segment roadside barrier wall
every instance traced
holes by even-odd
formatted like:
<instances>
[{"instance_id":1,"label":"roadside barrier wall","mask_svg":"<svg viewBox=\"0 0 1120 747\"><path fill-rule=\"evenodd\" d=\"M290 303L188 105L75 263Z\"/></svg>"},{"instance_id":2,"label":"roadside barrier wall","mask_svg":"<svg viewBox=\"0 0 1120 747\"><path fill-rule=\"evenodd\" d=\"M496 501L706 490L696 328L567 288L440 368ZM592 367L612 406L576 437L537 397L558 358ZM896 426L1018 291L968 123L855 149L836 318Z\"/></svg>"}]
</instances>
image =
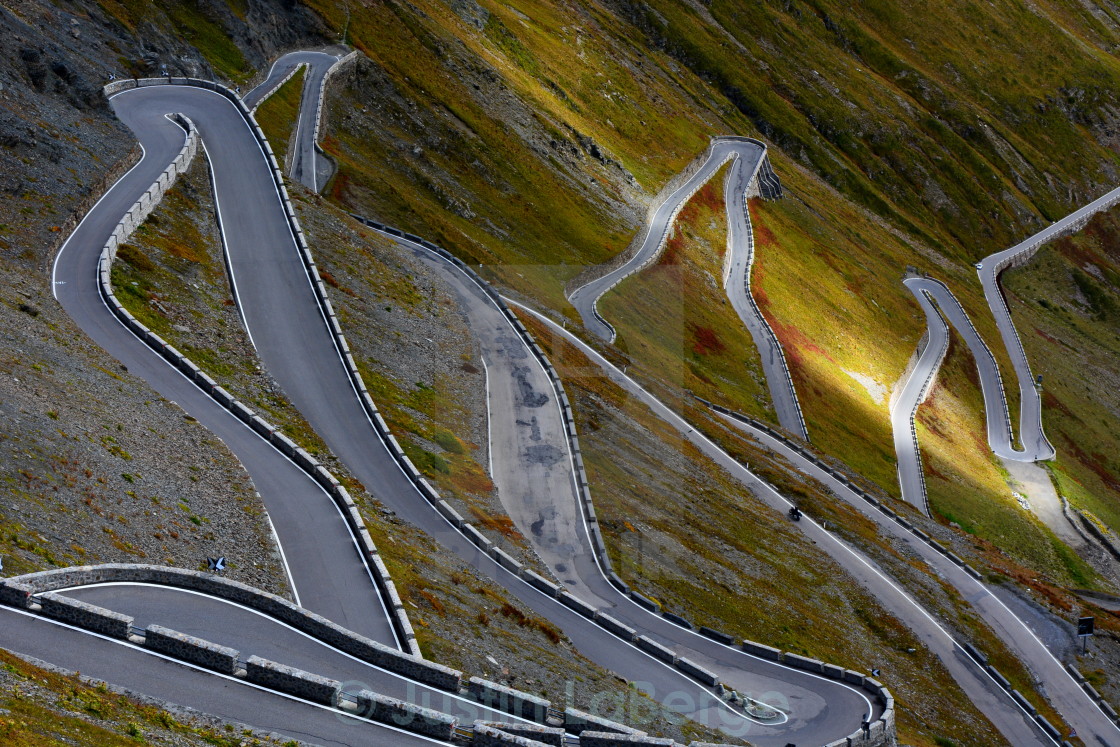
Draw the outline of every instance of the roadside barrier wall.
<instances>
[{"instance_id":1,"label":"roadside barrier wall","mask_svg":"<svg viewBox=\"0 0 1120 747\"><path fill-rule=\"evenodd\" d=\"M246 671L248 680L259 685L327 705L336 705L341 687L338 681L327 678L256 656L252 656L247 662Z\"/></svg>"},{"instance_id":2,"label":"roadside barrier wall","mask_svg":"<svg viewBox=\"0 0 1120 747\"><path fill-rule=\"evenodd\" d=\"M462 675L460 672L413 655L402 652L348 630L283 598L232 580L202 572L168 567L136 564L107 564L53 570L0 580L0 600L15 598L17 607L23 588L34 594L100 583L147 583L195 591L240 604L262 613L366 662L443 690L457 692Z\"/></svg>"},{"instance_id":3,"label":"roadside barrier wall","mask_svg":"<svg viewBox=\"0 0 1120 747\"><path fill-rule=\"evenodd\" d=\"M151 623L145 630L145 646L157 652L193 663L206 668L226 674L233 675L238 669L239 652L234 649L216 644Z\"/></svg>"},{"instance_id":4,"label":"roadside barrier wall","mask_svg":"<svg viewBox=\"0 0 1120 747\"><path fill-rule=\"evenodd\" d=\"M485 727L489 730L495 730L505 734L535 743L547 745L554 747L564 747L564 729L556 727L530 724L512 724L476 721L474 725L475 737L473 744L479 744L478 738L481 727ZM505 742L497 741L492 744L508 744Z\"/></svg>"},{"instance_id":5,"label":"roadside barrier wall","mask_svg":"<svg viewBox=\"0 0 1120 747\"><path fill-rule=\"evenodd\" d=\"M176 116L188 135L183 148L174 161L117 226L103 251L99 267L101 293L111 311L136 335L192 380L216 401L271 443L320 484L341 510L344 519L361 550L361 554L390 613L390 621L398 639L407 652L418 657L422 656L412 626L357 507L348 492L325 467L249 408L234 398L178 350L153 333L122 306L111 289L111 266L118 248L159 202L178 174L186 170L198 147L197 131L188 118ZM344 359L351 378L361 381L336 321L291 205L271 148L241 98L225 87L210 81L187 78L161 78L116 81L105 86L106 96L136 87L159 85L188 85L216 92L233 102L265 153L301 258L316 290L316 296L340 353L346 352ZM358 388L369 408L373 406L363 385Z\"/></svg>"},{"instance_id":6,"label":"roadside barrier wall","mask_svg":"<svg viewBox=\"0 0 1120 747\"><path fill-rule=\"evenodd\" d=\"M750 287L750 282L755 258L753 228L750 218L749 208L746 203L752 195L749 187L744 198L744 211L746 239L746 255L743 281L745 296L754 316L757 320L774 364L777 368L790 399L794 405L799 429L792 432L809 441L806 423L783 349L772 328L759 307ZM729 225L727 233L727 250L724 255L723 274L723 283L725 288L729 282L733 256L734 232ZM755 176L748 184L757 185L760 180L760 169L765 165L765 170L777 181L769 163L768 156L764 155L757 166ZM725 195L731 195L731 179L734 172L729 169L725 183ZM770 188L771 200L783 196L779 182L776 190Z\"/></svg>"},{"instance_id":7,"label":"roadside barrier wall","mask_svg":"<svg viewBox=\"0 0 1120 747\"><path fill-rule=\"evenodd\" d=\"M352 215L360 222L391 237L402 238L435 254L456 267L477 285L504 315L532 354L537 358L551 381L565 421L565 428L574 465L573 478L584 513L596 558L610 583L643 607L657 614L662 614L660 606L627 586L614 572L598 527L578 439L571 404L558 374L523 324L500 295L468 266L448 251L419 237L357 215ZM559 598L566 604L622 639L633 643L648 653L674 666L703 684L714 685L719 681L713 674L648 637L631 635L632 630L609 615L596 610L531 571L523 569L520 575L530 583ZM748 653L759 651L774 651L776 656L756 655L796 669L796 664L784 661L780 651L754 642L745 641L742 648ZM829 667L826 676L853 684L843 676L844 669L832 665L823 665ZM706 637L724 641L733 637L709 628ZM766 426L768 431L791 445L795 443L789 436ZM878 720L890 724L893 735L893 708ZM802 444L797 447L802 454L809 454ZM476 531L465 535L475 541L472 535L482 536ZM469 524L463 523L458 525L470 528Z\"/></svg>"},{"instance_id":8,"label":"roadside barrier wall","mask_svg":"<svg viewBox=\"0 0 1120 747\"><path fill-rule=\"evenodd\" d=\"M361 690L355 698L358 715L437 739L451 741L459 720L449 715L367 690Z\"/></svg>"},{"instance_id":9,"label":"roadside barrier wall","mask_svg":"<svg viewBox=\"0 0 1120 747\"><path fill-rule=\"evenodd\" d=\"M41 613L45 616L110 637L127 640L130 635L134 618L88 603L51 593L45 593L40 596Z\"/></svg>"},{"instance_id":10,"label":"roadside barrier wall","mask_svg":"<svg viewBox=\"0 0 1120 747\"><path fill-rule=\"evenodd\" d=\"M778 178L769 167L766 144L754 138L738 136L719 136L711 138L708 147L680 172L672 177L661 189L650 203L642 226L625 250L606 262L586 269L567 282L564 291L567 298L576 290L616 270L631 261L648 239L657 207L694 176L712 156L716 144L722 141L734 141L745 142L760 146L764 153L748 185L756 183L763 161L767 162L767 170L772 181L766 190L772 195L782 196L779 182L776 193L773 187ZM660 257L679 212L704 183L700 183L682 199L668 221L658 247L648 259L632 270L630 274L638 272ZM609 325L595 310L596 317L605 324ZM720 165L732 157L728 156Z\"/></svg>"}]
</instances>

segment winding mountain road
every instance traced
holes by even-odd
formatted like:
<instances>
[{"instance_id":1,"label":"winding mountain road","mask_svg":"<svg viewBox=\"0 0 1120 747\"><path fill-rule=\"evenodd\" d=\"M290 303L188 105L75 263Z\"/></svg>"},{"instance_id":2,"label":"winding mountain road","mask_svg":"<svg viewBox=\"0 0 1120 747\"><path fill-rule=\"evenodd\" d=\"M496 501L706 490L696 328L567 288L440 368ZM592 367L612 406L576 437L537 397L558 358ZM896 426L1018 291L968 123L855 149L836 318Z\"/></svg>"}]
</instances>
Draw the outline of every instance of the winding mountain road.
<instances>
[{"instance_id":1,"label":"winding mountain road","mask_svg":"<svg viewBox=\"0 0 1120 747\"><path fill-rule=\"evenodd\" d=\"M332 166L326 159L318 157L318 146L316 137L321 110L319 103L326 78L341 58L322 51L296 51L284 55L274 62L265 80L243 98L246 105L253 111L277 89L300 66L305 67L301 101L312 105L301 105L297 117L294 134L294 145L289 173L290 178L317 193L325 184L332 172Z\"/></svg>"},{"instance_id":2,"label":"winding mountain road","mask_svg":"<svg viewBox=\"0 0 1120 747\"><path fill-rule=\"evenodd\" d=\"M390 454L354 389L317 300L270 173L271 165L236 106L217 93L187 86L154 86L124 91L111 99L115 112L140 137L145 157L97 203L60 250L54 269L55 297L96 342L224 440L245 464L268 508L297 597L303 606L373 639L399 647L377 589L337 508L317 484L120 325L106 307L96 280L97 259L116 223L180 150L184 133L164 114L182 112L196 124L209 157L227 261L238 306L259 356L291 400L333 450L378 499L505 588L526 607L556 623L585 655L636 683L654 699L674 702L674 711L761 745L822 744L852 732L879 707L849 686L748 656L649 613L613 588L596 563L571 479L571 456L549 379L481 289L415 244L409 248L453 284L483 348L490 388L492 468L506 507L550 569L578 597L716 673L732 687L753 694L778 694L790 716L783 724L759 724L727 706L713 692L531 586L483 553L429 504ZM314 641L292 638L269 621L213 599L151 587L112 585L71 590L70 595L230 645L279 652L321 674L370 682L413 699L414 683L388 678L336 656ZM809 520L803 529L915 630L1017 745L1040 743L1037 732L962 663L952 638L919 606L858 554ZM174 690L168 664L151 665L148 653L118 654L128 664L102 676L120 643L81 643L80 632L60 633L57 657L90 662L82 671L124 684L205 710L257 724L291 723L273 694L239 684L224 710L197 689ZM633 264L650 261L684 199L730 157L741 163L742 141L715 144L703 167L662 205ZM785 500L702 437L671 411L616 371L611 375L777 509ZM5 622L0 643L43 658L45 621L0 607ZM303 109L317 111L321 79L338 58L328 55L296 56L274 67L264 85L273 85L295 64L309 65ZM578 298L584 318L600 324L599 333L614 333L595 311L595 299L622 277L610 274ZM349 738L312 713L293 734L342 743ZM1079 727L1090 733L1100 725L1070 702ZM301 153L311 147L310 177L315 185L314 145L297 136ZM738 182L760 167L763 150L751 168L733 172ZM416 738L395 732L382 743L412 743ZM212 677L193 670L183 681Z\"/></svg>"},{"instance_id":3,"label":"winding mountain road","mask_svg":"<svg viewBox=\"0 0 1120 747\"><path fill-rule=\"evenodd\" d=\"M728 230L728 251L725 260L724 289L733 307L752 337L758 350L778 422L784 429L807 442L809 438L804 419L781 344L755 302L750 289L751 270L754 260L754 244L746 197L751 181L758 178L761 158L753 164L737 154L732 161L725 185L725 205Z\"/></svg>"},{"instance_id":4,"label":"winding mountain road","mask_svg":"<svg viewBox=\"0 0 1120 747\"><path fill-rule=\"evenodd\" d=\"M560 524L541 534L543 551L563 578L563 557L585 566L567 580L578 592L660 642L686 652L738 690L776 698L790 713L780 724L760 724L724 703L712 690L607 631L498 565L432 508L394 460L363 409L316 300L264 154L237 107L221 94L187 85L157 85L126 90L111 97L115 112L139 136L145 157L96 204L60 251L54 270L56 297L84 331L129 368L223 439L245 465L268 507L299 601L308 608L373 639L397 646L382 602L337 508L315 482L132 335L109 311L99 291L96 270L101 250L117 223L180 150L184 132L164 114L178 111L194 121L209 158L219 219L234 295L251 339L262 361L309 422L371 492L404 519L422 528L472 566L499 582L522 604L558 625L585 655L634 682L653 698L671 702L672 711L764 745L784 745L793 737L804 743L824 743L858 729L861 719L877 717L882 708L853 687L756 658L703 637L644 610L609 586L586 551L586 528ZM158 617L170 628L197 598L145 587L70 593L142 610L141 617ZM208 640L228 640L230 630L248 638L249 649L263 638L253 629L260 621L234 619L228 610L191 623L192 630ZM514 403L543 396L541 407L557 408L553 393L520 376L515 356L505 372L518 386L493 395ZM571 476L562 461L571 459L566 449L551 481L549 500ZM505 454L522 450L534 429L518 425ZM545 503L525 503L521 519L556 520L541 514ZM105 678L130 686L145 678L122 669ZM518 501L534 495L513 487ZM306 64L333 64L329 55ZM509 345L498 330L493 345Z\"/></svg>"}]
</instances>

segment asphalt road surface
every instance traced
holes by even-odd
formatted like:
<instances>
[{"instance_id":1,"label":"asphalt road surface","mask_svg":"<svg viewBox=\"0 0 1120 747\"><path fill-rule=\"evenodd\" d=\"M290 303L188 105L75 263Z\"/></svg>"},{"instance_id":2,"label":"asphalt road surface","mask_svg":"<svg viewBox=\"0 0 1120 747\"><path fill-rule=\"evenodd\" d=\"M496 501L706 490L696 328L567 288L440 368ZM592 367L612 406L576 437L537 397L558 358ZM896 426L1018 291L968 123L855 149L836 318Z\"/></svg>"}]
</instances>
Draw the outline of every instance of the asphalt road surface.
<instances>
[{"instance_id":1,"label":"asphalt road surface","mask_svg":"<svg viewBox=\"0 0 1120 747\"><path fill-rule=\"evenodd\" d=\"M871 507L846 485L807 459L789 445L742 420L726 418L731 423L768 448L785 456L799 471L820 481L875 522L882 533L893 535L907 542L910 547L937 576L953 585L1017 657L1028 666L1048 698L1087 744L1111 745L1120 743L1120 730L1083 691L1064 667L1026 623L1013 613L987 585L971 576L910 532ZM974 686L967 684L968 672L963 680L953 666L950 670L981 709L1008 737L1013 736L1003 727L1015 725L1008 708L1006 695L993 702L979 699ZM1025 736L1017 736L1010 741L1015 745L1029 743L1018 741ZM944 662L948 656L938 653Z\"/></svg>"},{"instance_id":2,"label":"asphalt road surface","mask_svg":"<svg viewBox=\"0 0 1120 747\"><path fill-rule=\"evenodd\" d=\"M233 104L216 93L183 86L157 86L126 91L111 100L119 116L140 135L145 155L93 208L63 246L55 262L53 278L56 298L87 335L166 399L175 402L228 445L246 467L264 501L276 532L299 604L346 627L388 645L399 646L376 588L347 526L332 500L311 478L141 342L111 314L100 295L96 267L104 245L120 219L179 152L185 135L181 129L163 116L168 112L181 112L192 118L206 142L220 197L230 195L234 199L221 201L222 227L228 241L263 244L274 251L286 240L274 224L283 217L259 147ZM258 224L252 219L257 215L267 216Z\"/></svg>"},{"instance_id":3,"label":"asphalt road surface","mask_svg":"<svg viewBox=\"0 0 1120 747\"><path fill-rule=\"evenodd\" d=\"M981 583L910 534L900 533L900 528L876 512L841 483L781 441L738 421L730 421L790 460L803 473L818 479L855 505L888 532L902 535L935 573L953 585L1042 682L1048 696L1079 734L1100 737L1099 744L1120 744L1120 731L1084 692L1036 636ZM1052 745L986 674L972 663L945 629L908 594L854 549L806 516L797 526L867 589L937 655L964 690L1013 745ZM648 405L653 412L680 431L690 441L744 484L761 500L783 514L792 504L741 465L580 339L545 317L535 314L557 334L589 356L611 380Z\"/></svg>"},{"instance_id":4,"label":"asphalt road surface","mask_svg":"<svg viewBox=\"0 0 1120 747\"><path fill-rule=\"evenodd\" d=\"M668 235L668 231L677 212L684 202L726 162L737 155L749 163L748 172L755 172L765 154L764 147L738 138L713 138L709 154L698 170L658 206L648 224L644 240L635 255L623 265L573 291L568 300L579 313L587 330L612 343L615 337L615 329L597 312L597 303L604 294L628 276L639 270L658 255Z\"/></svg>"},{"instance_id":5,"label":"asphalt road surface","mask_svg":"<svg viewBox=\"0 0 1120 747\"><path fill-rule=\"evenodd\" d=\"M754 258L753 235L745 196L750 182L757 174L759 162L757 155L753 160L737 155L732 160L725 188L725 203L729 236L728 241L727 272L724 279L724 289L734 309L750 333L758 350L778 422L786 430L808 442L808 433L782 348L776 336L753 299L750 289L750 276Z\"/></svg>"},{"instance_id":6,"label":"asphalt road surface","mask_svg":"<svg viewBox=\"0 0 1120 747\"><path fill-rule=\"evenodd\" d=\"M348 747L358 744L397 745L429 745L442 743L354 717L332 709L251 685L241 680L220 676L147 651L136 645L109 639L9 608L0 606L0 639L4 648L171 703L184 706L234 722L328 747Z\"/></svg>"},{"instance_id":7,"label":"asphalt road surface","mask_svg":"<svg viewBox=\"0 0 1120 747\"><path fill-rule=\"evenodd\" d=\"M755 743L784 745L791 739L824 743L855 730L868 711L864 695L844 685L764 662L710 641L645 612L628 600L618 608L642 621L641 629L671 645L685 640L700 664L728 674L728 683L744 691L786 699L793 714L782 727L757 725L720 702L712 692L523 583L480 552L426 503L396 464L364 414L313 295L264 156L234 105L216 93L183 86L155 86L121 92L111 100L118 116L138 134L146 153L141 163L117 183L76 230L56 261L55 276L58 300L95 341L222 438L244 462L268 507L303 605L355 631L386 643L394 643L382 604L336 508L314 483L131 335L110 314L98 294L95 270L100 250L120 218L179 151L184 133L163 114L180 111L196 122L210 161L224 242L238 304L252 340L267 368L319 433L370 490L402 518L421 527L469 563L506 586L523 604L557 624L588 657L642 686L652 697L673 701L674 711L736 734L748 734Z\"/></svg>"},{"instance_id":8,"label":"asphalt road surface","mask_svg":"<svg viewBox=\"0 0 1120 747\"><path fill-rule=\"evenodd\" d=\"M319 157L315 137L320 111L318 104L324 80L330 69L339 62L339 57L325 52L317 51L296 51L284 55L273 64L265 80L244 97L245 105L254 110L273 91L277 84L299 66L305 66L301 101L310 105L301 105L296 124L289 177L318 193L333 169L327 159Z\"/></svg>"}]
</instances>

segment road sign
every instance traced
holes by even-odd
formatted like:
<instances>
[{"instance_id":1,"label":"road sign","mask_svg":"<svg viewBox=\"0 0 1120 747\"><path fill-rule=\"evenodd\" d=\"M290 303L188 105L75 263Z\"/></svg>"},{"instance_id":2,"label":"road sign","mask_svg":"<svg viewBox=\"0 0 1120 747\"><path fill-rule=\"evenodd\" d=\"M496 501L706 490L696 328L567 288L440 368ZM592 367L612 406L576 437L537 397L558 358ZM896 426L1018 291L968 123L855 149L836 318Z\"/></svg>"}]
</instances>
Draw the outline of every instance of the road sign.
<instances>
[{"instance_id":1,"label":"road sign","mask_svg":"<svg viewBox=\"0 0 1120 747\"><path fill-rule=\"evenodd\" d=\"M220 556L217 558L212 558L208 557L207 559L209 570L212 572L222 573L226 568L226 560L224 556Z\"/></svg>"},{"instance_id":2,"label":"road sign","mask_svg":"<svg viewBox=\"0 0 1120 747\"><path fill-rule=\"evenodd\" d=\"M1087 638L1094 634L1094 617L1080 617L1078 620L1078 630L1077 635L1082 638L1083 646L1083 653L1087 648Z\"/></svg>"}]
</instances>

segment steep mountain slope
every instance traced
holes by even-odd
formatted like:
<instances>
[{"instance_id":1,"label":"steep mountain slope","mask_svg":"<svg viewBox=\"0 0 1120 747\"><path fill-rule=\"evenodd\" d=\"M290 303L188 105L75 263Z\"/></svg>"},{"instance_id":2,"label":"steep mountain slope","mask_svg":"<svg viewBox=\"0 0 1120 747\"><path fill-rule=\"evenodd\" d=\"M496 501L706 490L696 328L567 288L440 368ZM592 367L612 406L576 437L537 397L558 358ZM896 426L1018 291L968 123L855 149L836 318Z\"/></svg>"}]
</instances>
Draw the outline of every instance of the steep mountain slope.
<instances>
[{"instance_id":1,"label":"steep mountain slope","mask_svg":"<svg viewBox=\"0 0 1120 747\"><path fill-rule=\"evenodd\" d=\"M1116 174L1112 145L1120 67L1110 54L1120 32L1111 7L1055 0L995 7L943 1L937 8L873 2L854 8L829 2L697 3L494 2L268 3L108 0L101 4L28 2L2 8L0 79L0 250L4 285L29 295L8 297L10 327L20 326L19 303L50 304L47 268L65 220L93 184L127 153L131 137L112 118L96 88L107 75L182 72L246 83L280 47L343 38L368 55L333 89L325 147L340 163L328 199L437 240L513 291L572 320L562 291L579 272L624 250L654 193L717 133L762 135L775 144L771 158L791 193L785 201L752 206L761 247L756 285L787 350L815 444L894 493L894 467L883 395L901 371L921 332L919 312L898 281L907 264L931 271L950 282L991 343L997 340L968 263L1110 186ZM945 522L959 518L952 500L973 492L990 501L1007 482L979 439L977 401L964 362L954 359L934 400L924 446L937 454L933 506ZM1052 410L1071 413L1065 446L1081 466L1056 472L1089 486L1070 495L1106 522L1116 522L1115 465L1078 445L1075 423L1095 416L1093 441L1108 445L1116 432L1115 415L1088 415L1110 380L1102 375L1053 392ZM1107 342L1109 275L1072 275L1087 336ZM1084 570L1050 550L1006 548L1019 561L1067 586ZM70 356L59 336L27 325L33 344L6 334L4 355ZM619 340L641 374L680 394L682 376L636 354L643 337L635 331ZM131 412L145 399L143 383L128 381L128 393L104 386L96 394L108 413ZM766 415L753 382L706 391L729 406ZM652 305L679 304L696 286L666 284L644 299ZM33 429L11 420L4 433L42 445L50 430L40 417ZM704 328L739 325L711 296ZM36 524L42 550L64 563L65 543ZM60 412L85 407L78 394L59 385ZM965 519L960 526L990 541L1009 536ZM682 362L694 355L696 330L681 326ZM27 567L53 562L34 548L14 551ZM0 402L21 398L13 375L0 383ZM172 467L156 460L144 479L170 480ZM48 488L35 483L12 500L40 501ZM704 226L709 261L719 230ZM204 445L210 459L229 459L219 445ZM60 493L74 503L80 491L62 481ZM113 371L114 362L90 350L102 370ZM623 286L612 303L624 304L633 290ZM66 332L66 319L44 316ZM1075 291L1055 288L1056 300Z\"/></svg>"}]
</instances>

